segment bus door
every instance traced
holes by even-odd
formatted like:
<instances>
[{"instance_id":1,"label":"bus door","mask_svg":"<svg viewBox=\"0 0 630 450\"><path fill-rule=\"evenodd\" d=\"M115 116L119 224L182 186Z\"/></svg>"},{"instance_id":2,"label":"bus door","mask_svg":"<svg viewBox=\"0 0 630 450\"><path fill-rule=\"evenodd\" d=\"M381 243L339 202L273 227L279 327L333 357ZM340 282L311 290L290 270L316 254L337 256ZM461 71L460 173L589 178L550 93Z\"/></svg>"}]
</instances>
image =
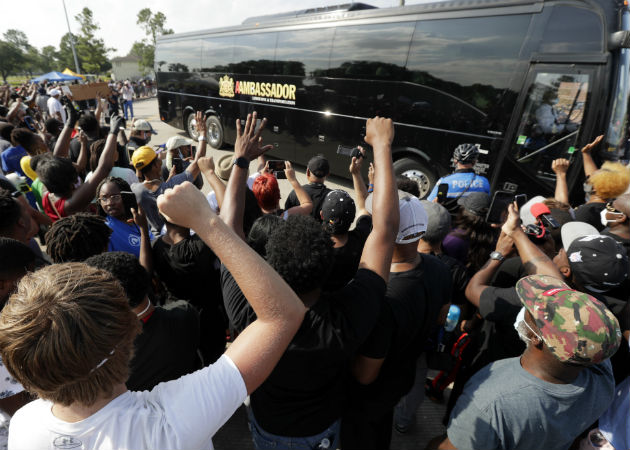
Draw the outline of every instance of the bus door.
<instances>
[{"instance_id":1,"label":"bus door","mask_svg":"<svg viewBox=\"0 0 630 450\"><path fill-rule=\"evenodd\" d=\"M536 64L531 66L521 93L504 142L502 157L495 162L496 167L492 167L492 185L494 189L516 190L530 194L553 195L556 177L552 169L552 161L558 158L565 158L571 161L567 178L569 185L569 191L579 177L582 169L579 149L593 136L597 107L601 105L601 93L598 81L601 76L599 65L554 64Z\"/></svg>"}]
</instances>

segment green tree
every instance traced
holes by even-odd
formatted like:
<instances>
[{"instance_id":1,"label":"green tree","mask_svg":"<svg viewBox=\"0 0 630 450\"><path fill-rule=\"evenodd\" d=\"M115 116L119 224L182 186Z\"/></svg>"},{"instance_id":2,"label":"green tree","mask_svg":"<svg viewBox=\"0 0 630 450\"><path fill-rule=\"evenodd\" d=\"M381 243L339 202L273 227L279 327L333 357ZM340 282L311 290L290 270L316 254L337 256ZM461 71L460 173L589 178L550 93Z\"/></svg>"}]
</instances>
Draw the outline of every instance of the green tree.
<instances>
[{"instance_id":1,"label":"green tree","mask_svg":"<svg viewBox=\"0 0 630 450\"><path fill-rule=\"evenodd\" d=\"M71 43L72 36L68 33L65 33L60 40L59 49L56 53L55 58L56 63L55 66L58 71L62 71L67 67L76 70L73 55ZM82 64L82 60L80 55L77 55L79 64L79 71ZM77 38L78 37L74 36L75 42L77 42Z\"/></svg>"},{"instance_id":2,"label":"green tree","mask_svg":"<svg viewBox=\"0 0 630 450\"><path fill-rule=\"evenodd\" d=\"M0 40L0 73L6 83L7 77L12 74L17 73L21 67L24 61L24 54L16 47L11 43Z\"/></svg>"},{"instance_id":3,"label":"green tree","mask_svg":"<svg viewBox=\"0 0 630 450\"><path fill-rule=\"evenodd\" d=\"M131 52L140 58L139 64L141 72L146 73L153 70L154 66L155 48L157 37L163 35L172 34L173 30L166 27L166 16L161 12L153 13L150 8L144 8L138 12L137 19L137 24L143 28L147 36L147 38L140 42L135 42L132 48Z\"/></svg>"},{"instance_id":4,"label":"green tree","mask_svg":"<svg viewBox=\"0 0 630 450\"><path fill-rule=\"evenodd\" d=\"M80 31L75 46L80 62L81 68L89 73L103 73L111 68L111 64L108 59L107 54L111 51L115 51L114 47L113 49L105 46L104 40L96 37L96 33L99 29L99 25L94 22L93 13L89 8L84 7L82 11L74 17L80 25Z\"/></svg>"},{"instance_id":5,"label":"green tree","mask_svg":"<svg viewBox=\"0 0 630 450\"><path fill-rule=\"evenodd\" d=\"M8 29L3 35L5 41L17 48L23 51L28 51L31 46L28 42L28 39L25 33L19 30L13 29Z\"/></svg>"},{"instance_id":6,"label":"green tree","mask_svg":"<svg viewBox=\"0 0 630 450\"><path fill-rule=\"evenodd\" d=\"M46 73L55 70L59 70L58 52L54 46L49 45L42 48L41 52L41 66L42 72Z\"/></svg>"}]
</instances>

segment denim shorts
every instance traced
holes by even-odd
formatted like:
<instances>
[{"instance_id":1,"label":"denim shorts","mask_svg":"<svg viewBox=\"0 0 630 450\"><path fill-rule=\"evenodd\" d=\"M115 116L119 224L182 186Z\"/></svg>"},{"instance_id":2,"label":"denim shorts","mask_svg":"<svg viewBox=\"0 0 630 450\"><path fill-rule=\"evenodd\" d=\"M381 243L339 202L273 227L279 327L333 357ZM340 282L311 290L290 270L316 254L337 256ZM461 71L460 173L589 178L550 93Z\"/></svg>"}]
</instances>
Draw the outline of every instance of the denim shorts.
<instances>
[{"instance_id":1,"label":"denim shorts","mask_svg":"<svg viewBox=\"0 0 630 450\"><path fill-rule=\"evenodd\" d=\"M338 448L340 444L340 431L341 419L335 421L332 425L322 432L314 436L302 437L292 437L273 435L263 430L256 421L251 408L248 408L249 425L255 449L260 450L270 449L287 450L334 450Z\"/></svg>"}]
</instances>

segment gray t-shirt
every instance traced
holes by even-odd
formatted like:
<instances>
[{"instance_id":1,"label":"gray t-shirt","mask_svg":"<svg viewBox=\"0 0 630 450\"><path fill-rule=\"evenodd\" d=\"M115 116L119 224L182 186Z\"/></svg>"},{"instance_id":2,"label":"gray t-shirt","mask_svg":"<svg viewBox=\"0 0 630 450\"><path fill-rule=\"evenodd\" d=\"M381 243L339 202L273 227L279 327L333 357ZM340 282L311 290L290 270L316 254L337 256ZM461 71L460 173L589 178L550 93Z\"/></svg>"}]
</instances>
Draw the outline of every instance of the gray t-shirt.
<instances>
[{"instance_id":1,"label":"gray t-shirt","mask_svg":"<svg viewBox=\"0 0 630 450\"><path fill-rule=\"evenodd\" d=\"M159 236L164 225L164 221L160 217L157 205L157 197L162 194L166 190L187 181L193 182L193 178L187 170L173 177L168 181L164 182L153 192L146 188L143 183L135 183L130 186L135 195L138 203L143 209L147 217L152 232L155 236Z\"/></svg>"},{"instance_id":2,"label":"gray t-shirt","mask_svg":"<svg viewBox=\"0 0 630 450\"><path fill-rule=\"evenodd\" d=\"M447 431L449 439L458 450L477 449L566 450L579 434L595 422L609 406L613 398L615 386L610 361L584 368L572 384L553 384L539 379L522 368L518 357L498 361L484 367L468 381L452 412Z\"/></svg>"}]
</instances>

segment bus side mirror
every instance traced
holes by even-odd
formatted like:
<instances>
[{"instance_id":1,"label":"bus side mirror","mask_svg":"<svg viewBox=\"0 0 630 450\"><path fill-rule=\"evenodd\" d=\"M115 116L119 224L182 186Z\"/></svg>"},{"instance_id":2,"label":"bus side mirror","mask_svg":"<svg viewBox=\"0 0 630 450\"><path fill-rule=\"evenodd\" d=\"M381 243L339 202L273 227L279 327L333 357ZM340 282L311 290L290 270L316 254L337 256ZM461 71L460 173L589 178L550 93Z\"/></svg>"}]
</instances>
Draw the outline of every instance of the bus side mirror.
<instances>
[{"instance_id":1,"label":"bus side mirror","mask_svg":"<svg viewBox=\"0 0 630 450\"><path fill-rule=\"evenodd\" d=\"M620 31L613 33L609 36L608 45L608 49L612 51L617 49L624 48L630 48L630 31Z\"/></svg>"}]
</instances>

